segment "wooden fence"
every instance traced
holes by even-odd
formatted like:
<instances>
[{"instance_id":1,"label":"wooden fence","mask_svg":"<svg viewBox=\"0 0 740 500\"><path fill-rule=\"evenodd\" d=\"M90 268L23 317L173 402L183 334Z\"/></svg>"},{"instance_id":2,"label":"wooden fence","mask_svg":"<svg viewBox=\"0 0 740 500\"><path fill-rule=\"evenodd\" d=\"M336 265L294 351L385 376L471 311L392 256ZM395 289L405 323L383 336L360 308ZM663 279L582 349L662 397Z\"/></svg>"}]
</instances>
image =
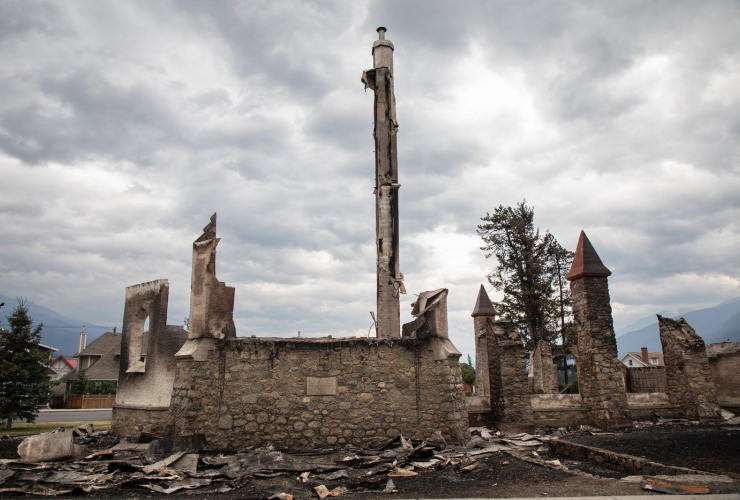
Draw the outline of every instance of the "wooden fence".
<instances>
[{"instance_id":1,"label":"wooden fence","mask_svg":"<svg viewBox=\"0 0 740 500\"><path fill-rule=\"evenodd\" d=\"M101 395L90 395L86 394L82 395L77 394L73 394L68 396L65 408L70 409L97 409L112 408L115 401L116 396L115 394Z\"/></svg>"},{"instance_id":2,"label":"wooden fence","mask_svg":"<svg viewBox=\"0 0 740 500\"><path fill-rule=\"evenodd\" d=\"M665 367L636 367L627 369L626 384L627 393L647 393L666 392L666 380Z\"/></svg>"}]
</instances>

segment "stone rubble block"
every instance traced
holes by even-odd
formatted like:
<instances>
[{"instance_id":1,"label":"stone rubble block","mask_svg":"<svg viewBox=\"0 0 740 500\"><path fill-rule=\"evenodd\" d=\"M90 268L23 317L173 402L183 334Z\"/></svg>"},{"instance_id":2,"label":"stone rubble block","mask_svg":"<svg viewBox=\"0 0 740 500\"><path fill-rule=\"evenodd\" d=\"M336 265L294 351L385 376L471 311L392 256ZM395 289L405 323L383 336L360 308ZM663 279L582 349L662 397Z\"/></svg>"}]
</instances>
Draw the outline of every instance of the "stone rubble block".
<instances>
[{"instance_id":1,"label":"stone rubble block","mask_svg":"<svg viewBox=\"0 0 740 500\"><path fill-rule=\"evenodd\" d=\"M49 461L78 456L84 454L84 447L74 444L73 432L62 429L51 432L28 437L21 442L17 450L22 462L27 463L33 463L45 461Z\"/></svg>"}]
</instances>

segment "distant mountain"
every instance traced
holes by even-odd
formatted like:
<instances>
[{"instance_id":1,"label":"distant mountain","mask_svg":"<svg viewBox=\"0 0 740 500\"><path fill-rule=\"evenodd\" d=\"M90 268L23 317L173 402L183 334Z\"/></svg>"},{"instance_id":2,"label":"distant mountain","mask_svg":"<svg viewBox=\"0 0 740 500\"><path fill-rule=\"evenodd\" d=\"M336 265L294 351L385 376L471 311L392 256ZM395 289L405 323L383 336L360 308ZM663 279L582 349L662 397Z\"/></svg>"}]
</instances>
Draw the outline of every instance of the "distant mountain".
<instances>
[{"instance_id":1,"label":"distant mountain","mask_svg":"<svg viewBox=\"0 0 740 500\"><path fill-rule=\"evenodd\" d=\"M106 331L106 327L99 326L86 321L68 318L52 310L28 300L29 314L34 321L34 326L43 322L42 337L42 343L60 350L56 353L69 357L73 356L77 351L79 343L79 334L82 329L82 325L86 325L87 339L88 344ZM0 309L0 326L8 328L7 318L18 303L16 298L0 294L0 303L5 302L5 306Z\"/></svg>"},{"instance_id":2,"label":"distant mountain","mask_svg":"<svg viewBox=\"0 0 740 500\"><path fill-rule=\"evenodd\" d=\"M683 317L688 323L704 340L706 344L714 343L727 339L736 342L740 341L740 296L712 307L684 313L674 317ZM621 356L627 352L639 352L641 347L647 347L650 352L662 352L657 321L657 316L652 323L648 325L630 332L623 333L617 340L619 355Z\"/></svg>"},{"instance_id":3,"label":"distant mountain","mask_svg":"<svg viewBox=\"0 0 740 500\"><path fill-rule=\"evenodd\" d=\"M656 314L651 314L651 315L639 319L635 322L620 329L615 332L616 337L619 337L624 334L635 331L650 325L654 323L657 323ZM662 316L667 316L672 317L679 313L675 310L663 310L656 313Z\"/></svg>"}]
</instances>

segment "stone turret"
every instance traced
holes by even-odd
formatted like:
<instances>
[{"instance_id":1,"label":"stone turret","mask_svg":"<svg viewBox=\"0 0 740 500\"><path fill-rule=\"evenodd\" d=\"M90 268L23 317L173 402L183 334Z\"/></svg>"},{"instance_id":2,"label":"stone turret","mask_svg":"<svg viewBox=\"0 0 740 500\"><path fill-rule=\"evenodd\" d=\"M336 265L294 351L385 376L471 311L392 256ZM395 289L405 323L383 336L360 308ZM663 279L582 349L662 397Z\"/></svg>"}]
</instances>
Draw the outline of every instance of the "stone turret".
<instances>
[{"instance_id":1,"label":"stone turret","mask_svg":"<svg viewBox=\"0 0 740 500\"><path fill-rule=\"evenodd\" d=\"M495 319L495 312L492 303L486 292L485 287L481 284L477 299L471 315L474 319L474 334L476 349L476 374L478 374L476 381L476 396L489 397L490 395L489 377L481 375L488 373L488 348L486 340L486 318Z\"/></svg>"},{"instance_id":2,"label":"stone turret","mask_svg":"<svg viewBox=\"0 0 740 500\"><path fill-rule=\"evenodd\" d=\"M393 78L393 44L385 38L386 27L378 27L379 39L373 43L372 51L374 68L363 73L362 80L366 87L374 91L375 184L376 210L377 282L377 337L397 337L401 336L399 294L404 293L403 276L399 270L399 218L398 195L399 191L396 137L398 126L396 115Z\"/></svg>"},{"instance_id":3,"label":"stone turret","mask_svg":"<svg viewBox=\"0 0 740 500\"><path fill-rule=\"evenodd\" d=\"M631 427L632 421L628 407L621 365L617 357L617 349L608 286L608 277L612 273L605 267L585 233L581 231L572 266L566 277L570 282L579 356L578 369L579 387L583 403L594 425L603 428Z\"/></svg>"}]
</instances>

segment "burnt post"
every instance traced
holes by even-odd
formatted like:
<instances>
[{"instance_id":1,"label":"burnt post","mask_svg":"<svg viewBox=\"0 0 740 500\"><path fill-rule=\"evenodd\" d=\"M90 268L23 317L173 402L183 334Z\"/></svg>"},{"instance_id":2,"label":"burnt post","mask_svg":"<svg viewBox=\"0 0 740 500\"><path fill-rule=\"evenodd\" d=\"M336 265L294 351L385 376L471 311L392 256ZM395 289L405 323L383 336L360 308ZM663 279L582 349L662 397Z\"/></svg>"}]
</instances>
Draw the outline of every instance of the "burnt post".
<instances>
[{"instance_id":1,"label":"burnt post","mask_svg":"<svg viewBox=\"0 0 740 500\"><path fill-rule=\"evenodd\" d=\"M608 286L608 277L612 274L604 265L586 235L581 231L572 266L566 277L570 282L573 304L573 312L577 334L578 354L578 378L582 402L595 426L606 428L632 427L632 421L627 402L621 363L617 357L617 349Z\"/></svg>"},{"instance_id":2,"label":"burnt post","mask_svg":"<svg viewBox=\"0 0 740 500\"><path fill-rule=\"evenodd\" d=\"M393 79L393 44L385 38L386 28L378 27L379 39L374 42L372 50L374 65L373 69L365 71L362 78L363 83L374 91L375 176L377 269L377 337L400 337L400 316L399 293L404 293L403 276L399 271L399 241L398 174L396 136L398 127L396 115Z\"/></svg>"}]
</instances>

